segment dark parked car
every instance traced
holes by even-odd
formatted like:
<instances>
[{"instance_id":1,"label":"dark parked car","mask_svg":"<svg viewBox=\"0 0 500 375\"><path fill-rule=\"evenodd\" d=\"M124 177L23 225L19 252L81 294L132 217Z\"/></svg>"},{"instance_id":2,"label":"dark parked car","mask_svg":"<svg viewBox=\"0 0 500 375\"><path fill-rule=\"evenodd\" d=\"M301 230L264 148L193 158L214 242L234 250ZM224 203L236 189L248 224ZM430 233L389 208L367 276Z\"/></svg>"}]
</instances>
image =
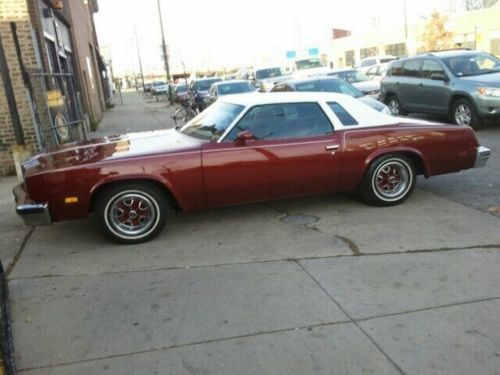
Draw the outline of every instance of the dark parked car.
<instances>
[{"instance_id":1,"label":"dark parked car","mask_svg":"<svg viewBox=\"0 0 500 375\"><path fill-rule=\"evenodd\" d=\"M455 123L461 125L469 125L475 128L480 128L484 119L500 119L500 60L492 55L482 52L463 50L452 50L425 54L392 62L385 78L382 82L381 98L391 109L392 113L403 115L409 112L416 112L446 115Z\"/></svg>"},{"instance_id":2,"label":"dark parked car","mask_svg":"<svg viewBox=\"0 0 500 375\"><path fill-rule=\"evenodd\" d=\"M373 110L349 96L329 93L270 93L265 95L249 94L229 95L222 98L181 128L95 139L38 155L23 164L24 182L14 189L17 213L31 226L67 220L83 219L92 214L105 233L115 240L124 243L144 242L156 236L169 221L170 208L183 212L290 197L358 190L368 203L379 206L388 206L402 203L410 196L414 188L417 175L433 176L483 166L490 155L490 150L479 145L472 128L432 123L389 116Z\"/></svg>"},{"instance_id":3,"label":"dark parked car","mask_svg":"<svg viewBox=\"0 0 500 375\"><path fill-rule=\"evenodd\" d=\"M256 89L249 81L245 80L227 80L214 83L209 90L208 95L205 99L207 105L209 105L216 101L220 97L226 95L235 94L246 93L255 91Z\"/></svg>"},{"instance_id":4,"label":"dark parked car","mask_svg":"<svg viewBox=\"0 0 500 375\"><path fill-rule=\"evenodd\" d=\"M341 78L327 77L320 77L287 81L276 85L271 92L288 92L295 91L318 92L330 92L346 94L358 99L369 106L379 111L387 114L391 114L390 110L386 105L370 96L364 94L355 87Z\"/></svg>"},{"instance_id":5,"label":"dark parked car","mask_svg":"<svg viewBox=\"0 0 500 375\"><path fill-rule=\"evenodd\" d=\"M179 83L174 86L173 91L174 101L178 103L182 102L182 101L187 99L188 95L188 85L185 83Z\"/></svg>"},{"instance_id":6,"label":"dark parked car","mask_svg":"<svg viewBox=\"0 0 500 375\"><path fill-rule=\"evenodd\" d=\"M216 82L222 81L222 79L218 77L213 77L209 78L199 78L191 81L189 85L189 92L194 95L195 101L197 107L201 112L206 106L205 99L208 95L208 91L212 84Z\"/></svg>"}]
</instances>

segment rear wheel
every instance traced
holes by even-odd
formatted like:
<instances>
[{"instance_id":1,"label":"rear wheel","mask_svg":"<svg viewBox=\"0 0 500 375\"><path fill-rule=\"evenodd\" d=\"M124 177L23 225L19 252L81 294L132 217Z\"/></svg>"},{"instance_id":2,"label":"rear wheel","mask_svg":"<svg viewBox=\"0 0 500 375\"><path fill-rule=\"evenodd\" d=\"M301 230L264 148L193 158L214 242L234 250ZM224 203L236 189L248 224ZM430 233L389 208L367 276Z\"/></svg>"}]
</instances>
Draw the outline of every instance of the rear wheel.
<instances>
[{"instance_id":1,"label":"rear wheel","mask_svg":"<svg viewBox=\"0 0 500 375\"><path fill-rule=\"evenodd\" d=\"M157 236L161 231L167 222L168 208L168 202L163 192L152 183L142 182L125 182L125 183L113 185L100 193L96 200L95 209L96 221L101 230L108 236L114 240L121 243L128 244L139 243L148 241Z\"/></svg>"},{"instance_id":2,"label":"rear wheel","mask_svg":"<svg viewBox=\"0 0 500 375\"><path fill-rule=\"evenodd\" d=\"M380 157L373 162L368 169L363 179L361 186L361 192L364 199L367 203L378 206L390 206L399 204L407 199L414 189L416 178L415 168L411 160L401 155L394 154Z\"/></svg>"},{"instance_id":3,"label":"rear wheel","mask_svg":"<svg viewBox=\"0 0 500 375\"><path fill-rule=\"evenodd\" d=\"M397 96L393 95L391 95L387 98L386 103L387 105L391 111L392 115L405 115L408 113L403 108Z\"/></svg>"},{"instance_id":4,"label":"rear wheel","mask_svg":"<svg viewBox=\"0 0 500 375\"><path fill-rule=\"evenodd\" d=\"M482 119L478 115L473 104L468 99L462 98L455 101L451 111L452 119L456 124L461 125L465 125L470 126L475 129L479 129L482 127L483 123Z\"/></svg>"}]
</instances>

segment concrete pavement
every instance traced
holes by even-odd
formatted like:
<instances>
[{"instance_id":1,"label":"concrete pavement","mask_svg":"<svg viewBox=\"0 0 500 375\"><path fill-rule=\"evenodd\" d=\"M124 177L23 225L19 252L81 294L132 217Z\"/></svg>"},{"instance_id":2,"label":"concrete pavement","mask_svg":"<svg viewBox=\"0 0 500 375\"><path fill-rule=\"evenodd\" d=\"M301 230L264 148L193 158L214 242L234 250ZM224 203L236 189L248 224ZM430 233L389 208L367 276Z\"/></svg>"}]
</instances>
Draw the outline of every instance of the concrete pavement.
<instances>
[{"instance_id":1,"label":"concrete pavement","mask_svg":"<svg viewBox=\"0 0 500 375\"><path fill-rule=\"evenodd\" d=\"M404 205L388 208L372 208L347 195L316 197L263 203L174 216L164 232L156 240L142 245L120 246L109 242L97 231L90 220L64 223L33 230L23 227L15 215L9 189L16 181L5 178L0 184L2 229L1 258L10 265L9 283L18 369L24 374L393 374L499 374L500 365L500 218L419 188ZM145 124L164 124L153 117L160 113L167 119L168 111L133 94L123 97L135 110L117 107L106 115L101 133L136 127L137 117ZM469 172L461 172L466 180Z\"/></svg>"}]
</instances>

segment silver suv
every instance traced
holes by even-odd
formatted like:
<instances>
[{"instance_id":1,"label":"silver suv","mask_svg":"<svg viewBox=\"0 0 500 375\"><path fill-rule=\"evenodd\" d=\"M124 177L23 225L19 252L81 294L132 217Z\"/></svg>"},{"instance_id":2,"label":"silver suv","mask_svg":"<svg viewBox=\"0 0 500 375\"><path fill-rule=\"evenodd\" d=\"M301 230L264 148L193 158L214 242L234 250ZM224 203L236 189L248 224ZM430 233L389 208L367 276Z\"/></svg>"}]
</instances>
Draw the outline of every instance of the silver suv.
<instances>
[{"instance_id":1,"label":"silver suv","mask_svg":"<svg viewBox=\"0 0 500 375\"><path fill-rule=\"evenodd\" d=\"M380 99L388 105L394 115L402 115L412 112L426 113L447 115L455 123L461 125L468 125L476 129L481 127L484 119L500 119L500 60L492 55L482 52L463 50L437 52L399 60L392 62L385 78L382 82Z\"/></svg>"}]
</instances>

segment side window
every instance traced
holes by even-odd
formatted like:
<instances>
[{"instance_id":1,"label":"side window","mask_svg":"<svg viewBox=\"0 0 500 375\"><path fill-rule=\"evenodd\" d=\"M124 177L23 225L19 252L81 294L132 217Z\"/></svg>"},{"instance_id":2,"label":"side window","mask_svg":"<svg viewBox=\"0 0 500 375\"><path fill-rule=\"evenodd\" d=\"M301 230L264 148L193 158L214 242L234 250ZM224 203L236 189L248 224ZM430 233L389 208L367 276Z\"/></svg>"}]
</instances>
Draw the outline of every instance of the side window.
<instances>
[{"instance_id":1,"label":"side window","mask_svg":"<svg viewBox=\"0 0 500 375\"><path fill-rule=\"evenodd\" d=\"M348 112L339 104L335 102L329 102L328 105L338 118L341 123L346 126L349 126L358 125L358 122L351 116L349 112Z\"/></svg>"},{"instance_id":2,"label":"side window","mask_svg":"<svg viewBox=\"0 0 500 375\"><path fill-rule=\"evenodd\" d=\"M245 130L251 131L257 140L273 140L316 137L333 133L333 128L330 122L317 103L283 103L279 104L262 105L251 108L235 126L231 131L226 139L232 141L236 139L238 133Z\"/></svg>"},{"instance_id":3,"label":"side window","mask_svg":"<svg viewBox=\"0 0 500 375\"><path fill-rule=\"evenodd\" d=\"M401 76L402 74L402 70L403 62L401 61L395 61L397 62L392 62L388 72L388 75L393 76Z\"/></svg>"},{"instance_id":4,"label":"side window","mask_svg":"<svg viewBox=\"0 0 500 375\"><path fill-rule=\"evenodd\" d=\"M367 76L375 76L377 72L378 66L374 66L370 68L366 73Z\"/></svg>"},{"instance_id":5,"label":"side window","mask_svg":"<svg viewBox=\"0 0 500 375\"><path fill-rule=\"evenodd\" d=\"M425 78L430 79L432 74L435 73L440 73L444 74L444 70L439 63L433 60L424 60L423 64L422 65L421 74L422 78Z\"/></svg>"},{"instance_id":6,"label":"side window","mask_svg":"<svg viewBox=\"0 0 500 375\"><path fill-rule=\"evenodd\" d=\"M418 77L420 68L421 60L408 60L404 62L403 69L403 73L402 75L409 77Z\"/></svg>"}]
</instances>

